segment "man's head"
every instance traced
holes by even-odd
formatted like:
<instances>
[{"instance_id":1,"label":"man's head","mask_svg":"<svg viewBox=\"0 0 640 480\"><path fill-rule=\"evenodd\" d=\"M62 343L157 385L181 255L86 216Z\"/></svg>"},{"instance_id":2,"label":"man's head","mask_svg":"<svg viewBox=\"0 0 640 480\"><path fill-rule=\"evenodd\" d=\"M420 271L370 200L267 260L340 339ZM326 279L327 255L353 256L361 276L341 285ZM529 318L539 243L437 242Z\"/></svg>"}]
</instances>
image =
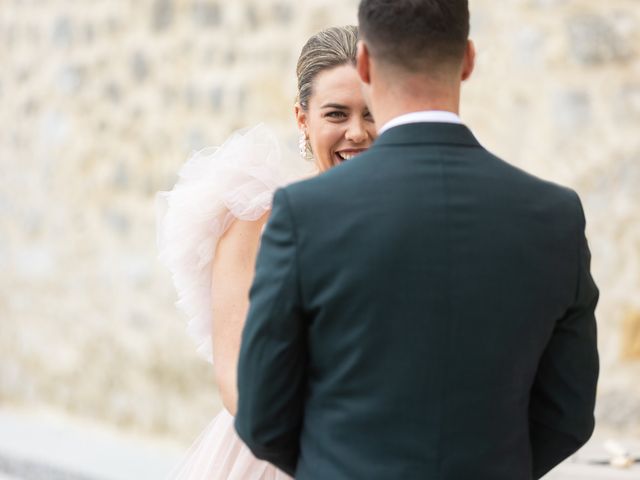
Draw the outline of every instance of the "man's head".
<instances>
[{"instance_id":1,"label":"man's head","mask_svg":"<svg viewBox=\"0 0 640 480\"><path fill-rule=\"evenodd\" d=\"M368 47L371 56L381 63L414 73L459 64L463 58L469 34L469 12L467 0L363 0L360 4L358 16L360 33Z\"/></svg>"},{"instance_id":2,"label":"man's head","mask_svg":"<svg viewBox=\"0 0 640 480\"><path fill-rule=\"evenodd\" d=\"M474 61L473 44L468 40L470 30L468 0L362 0L359 7L360 42L358 56L358 67L361 78L366 87L371 87L367 95L373 94L377 84L380 89L388 90L390 86L396 85L400 91L406 91L413 96L424 93L437 96L442 88L454 89L472 73ZM428 91L408 92L414 87Z\"/></svg>"}]
</instances>

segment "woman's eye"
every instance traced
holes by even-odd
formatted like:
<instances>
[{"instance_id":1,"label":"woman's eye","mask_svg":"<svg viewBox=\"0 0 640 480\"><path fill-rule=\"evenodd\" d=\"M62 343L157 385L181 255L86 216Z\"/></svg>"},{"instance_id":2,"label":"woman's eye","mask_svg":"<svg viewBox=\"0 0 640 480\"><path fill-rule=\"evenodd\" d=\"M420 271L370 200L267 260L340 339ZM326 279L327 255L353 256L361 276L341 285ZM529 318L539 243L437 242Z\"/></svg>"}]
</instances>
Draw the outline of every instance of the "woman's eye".
<instances>
[{"instance_id":1,"label":"woman's eye","mask_svg":"<svg viewBox=\"0 0 640 480\"><path fill-rule=\"evenodd\" d=\"M337 119L346 118L346 113L341 111L334 111L327 113L326 116L332 118Z\"/></svg>"},{"instance_id":2,"label":"woman's eye","mask_svg":"<svg viewBox=\"0 0 640 480\"><path fill-rule=\"evenodd\" d=\"M374 121L373 115L369 112L366 112L364 115L365 120Z\"/></svg>"}]
</instances>

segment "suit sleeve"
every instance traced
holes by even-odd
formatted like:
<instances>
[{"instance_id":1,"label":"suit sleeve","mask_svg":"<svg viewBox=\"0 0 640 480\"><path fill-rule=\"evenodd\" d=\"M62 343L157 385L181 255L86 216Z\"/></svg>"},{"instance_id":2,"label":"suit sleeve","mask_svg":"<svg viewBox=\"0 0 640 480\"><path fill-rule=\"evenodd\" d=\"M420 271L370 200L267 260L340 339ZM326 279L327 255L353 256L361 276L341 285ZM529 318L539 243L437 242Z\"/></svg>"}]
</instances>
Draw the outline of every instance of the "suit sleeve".
<instances>
[{"instance_id":1,"label":"suit sleeve","mask_svg":"<svg viewBox=\"0 0 640 480\"><path fill-rule=\"evenodd\" d=\"M290 475L294 475L299 451L299 437L302 422L307 350L306 329L302 314L297 269L297 260L295 228L285 190L278 190L274 196L272 212L263 235L257 261L255 277L250 292L250 307L242 338L238 369L238 409L235 421L235 427L239 435L256 457L268 461Z\"/></svg>"},{"instance_id":2,"label":"suit sleeve","mask_svg":"<svg viewBox=\"0 0 640 480\"><path fill-rule=\"evenodd\" d=\"M541 358L531 394L529 413L530 436L532 449L534 478L539 478L576 451L589 440L594 428L594 408L599 366L595 312L599 293L590 273L590 253L584 233L585 221L581 204L578 198L577 255L578 261L576 294L573 302L562 318L558 320L550 340Z\"/></svg>"}]
</instances>

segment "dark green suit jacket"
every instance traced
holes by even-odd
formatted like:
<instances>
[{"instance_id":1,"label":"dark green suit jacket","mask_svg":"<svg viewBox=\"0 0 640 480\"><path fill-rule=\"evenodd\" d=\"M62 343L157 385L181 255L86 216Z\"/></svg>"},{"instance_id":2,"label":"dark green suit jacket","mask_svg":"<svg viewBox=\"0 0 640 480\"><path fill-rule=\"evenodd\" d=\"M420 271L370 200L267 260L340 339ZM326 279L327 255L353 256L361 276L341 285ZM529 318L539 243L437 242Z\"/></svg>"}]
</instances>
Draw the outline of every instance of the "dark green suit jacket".
<instances>
[{"instance_id":1,"label":"dark green suit jacket","mask_svg":"<svg viewBox=\"0 0 640 480\"><path fill-rule=\"evenodd\" d=\"M584 234L585 220L578 196L571 190L538 179L502 161L484 149L464 125L440 123L421 123L395 127L383 134L369 151L315 178L280 189L275 195L272 213L262 239L241 350L238 377L239 397L236 430L256 456L267 460L301 480L527 480L541 476L588 441L594 426L593 412L598 369L594 311L599 294L590 274L590 256Z\"/></svg>"}]
</instances>

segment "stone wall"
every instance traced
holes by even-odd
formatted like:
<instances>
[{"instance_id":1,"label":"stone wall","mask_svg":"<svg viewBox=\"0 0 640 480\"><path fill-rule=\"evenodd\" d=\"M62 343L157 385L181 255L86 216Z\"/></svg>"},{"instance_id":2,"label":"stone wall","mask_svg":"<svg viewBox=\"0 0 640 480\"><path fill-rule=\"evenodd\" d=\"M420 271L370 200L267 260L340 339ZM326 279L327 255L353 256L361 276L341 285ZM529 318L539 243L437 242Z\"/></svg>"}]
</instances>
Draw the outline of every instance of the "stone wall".
<instances>
[{"instance_id":1,"label":"stone wall","mask_svg":"<svg viewBox=\"0 0 640 480\"><path fill-rule=\"evenodd\" d=\"M222 141L232 130L266 120L295 139L292 108L295 91L294 64L305 38L322 27L355 22L356 0L135 0L95 0L84 2L57 0L0 0L0 327L0 403L47 407L189 442L219 407L210 366L199 360L183 330L183 317L173 307L175 296L167 271L156 261L153 195L171 187L180 164L193 150ZM598 414L603 427L640 434L639 336L640 326L640 53L640 11L636 0L520 0L471 0L473 35L479 52L477 71L464 88L462 116L489 150L534 173L577 189L586 209L595 277L602 291L599 315L603 369Z\"/></svg>"}]
</instances>

